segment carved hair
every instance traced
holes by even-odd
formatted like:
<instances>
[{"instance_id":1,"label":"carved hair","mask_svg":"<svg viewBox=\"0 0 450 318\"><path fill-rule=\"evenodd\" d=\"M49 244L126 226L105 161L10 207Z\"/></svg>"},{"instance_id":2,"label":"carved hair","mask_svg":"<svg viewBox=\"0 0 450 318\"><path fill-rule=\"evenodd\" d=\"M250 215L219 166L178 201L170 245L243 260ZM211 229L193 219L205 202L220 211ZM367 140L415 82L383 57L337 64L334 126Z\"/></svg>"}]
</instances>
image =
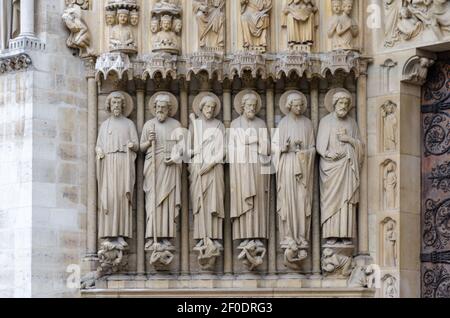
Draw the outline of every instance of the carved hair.
<instances>
[{"instance_id":1,"label":"carved hair","mask_svg":"<svg viewBox=\"0 0 450 318\"><path fill-rule=\"evenodd\" d=\"M348 93L342 92L337 92L333 97L333 107L334 109L339 101L339 100L343 99L347 99L349 102L350 103L349 108L351 108L352 99L350 95Z\"/></svg>"},{"instance_id":2,"label":"carved hair","mask_svg":"<svg viewBox=\"0 0 450 318\"><path fill-rule=\"evenodd\" d=\"M205 96L201 101L199 105L200 112L201 111L203 111L204 106L209 102L213 102L215 105L216 108L217 106L216 100L213 97L209 96Z\"/></svg>"},{"instance_id":3,"label":"carved hair","mask_svg":"<svg viewBox=\"0 0 450 318\"><path fill-rule=\"evenodd\" d=\"M292 93L288 95L286 103L286 109L288 109L290 111L292 107L294 101L299 100L301 100L304 106L308 102L306 101L306 97L300 94L296 93Z\"/></svg>"},{"instance_id":4,"label":"carved hair","mask_svg":"<svg viewBox=\"0 0 450 318\"><path fill-rule=\"evenodd\" d=\"M249 100L253 100L257 102L258 102L258 97L253 93L249 93L245 95L244 95L242 99L242 108Z\"/></svg>"},{"instance_id":5,"label":"carved hair","mask_svg":"<svg viewBox=\"0 0 450 318\"><path fill-rule=\"evenodd\" d=\"M172 16L168 15L165 15L161 17L161 22L168 21L172 22Z\"/></svg>"},{"instance_id":6,"label":"carved hair","mask_svg":"<svg viewBox=\"0 0 450 318\"><path fill-rule=\"evenodd\" d=\"M157 96L155 100L155 110L158 103L167 103L169 112L170 113L172 109L172 105L170 96L166 94L161 94Z\"/></svg>"},{"instance_id":7,"label":"carved hair","mask_svg":"<svg viewBox=\"0 0 450 318\"><path fill-rule=\"evenodd\" d=\"M106 103L106 107L107 111L111 112L111 103L113 99L120 98L122 102L122 111L124 110L126 102L126 99L122 92L114 92L109 95Z\"/></svg>"}]
</instances>

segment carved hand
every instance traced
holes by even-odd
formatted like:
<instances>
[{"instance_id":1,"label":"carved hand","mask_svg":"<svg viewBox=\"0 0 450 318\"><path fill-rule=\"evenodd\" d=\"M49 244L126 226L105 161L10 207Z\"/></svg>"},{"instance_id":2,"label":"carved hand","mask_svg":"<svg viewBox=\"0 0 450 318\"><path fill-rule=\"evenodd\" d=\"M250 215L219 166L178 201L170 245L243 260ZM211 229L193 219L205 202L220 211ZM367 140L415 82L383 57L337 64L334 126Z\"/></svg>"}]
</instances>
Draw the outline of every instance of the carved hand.
<instances>
[{"instance_id":1,"label":"carved hand","mask_svg":"<svg viewBox=\"0 0 450 318\"><path fill-rule=\"evenodd\" d=\"M176 162L172 159L166 159L164 162L166 166L170 166L169 167L174 165L175 163Z\"/></svg>"},{"instance_id":2,"label":"carved hand","mask_svg":"<svg viewBox=\"0 0 450 318\"><path fill-rule=\"evenodd\" d=\"M336 161L343 159L345 157L345 153L343 152L337 152L335 153L328 153L327 156L333 160Z\"/></svg>"},{"instance_id":3,"label":"carved hand","mask_svg":"<svg viewBox=\"0 0 450 318\"><path fill-rule=\"evenodd\" d=\"M156 141L156 133L153 131L149 133L149 142L152 143L155 141Z\"/></svg>"},{"instance_id":4,"label":"carved hand","mask_svg":"<svg viewBox=\"0 0 450 318\"><path fill-rule=\"evenodd\" d=\"M132 142L128 142L128 145L127 145L129 149L131 149L135 148L135 144Z\"/></svg>"},{"instance_id":5,"label":"carved hand","mask_svg":"<svg viewBox=\"0 0 450 318\"><path fill-rule=\"evenodd\" d=\"M98 148L97 151L97 159L100 160L104 159L105 157L105 155L102 149Z\"/></svg>"}]
</instances>

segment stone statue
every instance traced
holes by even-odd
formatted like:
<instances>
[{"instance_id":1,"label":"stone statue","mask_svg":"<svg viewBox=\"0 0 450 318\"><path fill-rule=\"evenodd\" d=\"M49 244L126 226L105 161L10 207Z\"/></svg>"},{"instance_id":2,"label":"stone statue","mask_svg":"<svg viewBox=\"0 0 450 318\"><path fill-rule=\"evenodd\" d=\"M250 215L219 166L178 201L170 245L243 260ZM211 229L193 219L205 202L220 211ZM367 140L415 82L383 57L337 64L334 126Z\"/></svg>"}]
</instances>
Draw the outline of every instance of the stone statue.
<instances>
[{"instance_id":1,"label":"stone statue","mask_svg":"<svg viewBox=\"0 0 450 318\"><path fill-rule=\"evenodd\" d=\"M392 46L392 44L398 40L398 32L397 26L400 15L400 11L402 7L402 0L384 0L385 24L384 23L385 37L385 42L387 46Z\"/></svg>"},{"instance_id":2,"label":"stone statue","mask_svg":"<svg viewBox=\"0 0 450 318\"><path fill-rule=\"evenodd\" d=\"M116 21L117 15L115 11L106 11L105 14L105 21L107 25L107 26L111 27L115 25L116 23Z\"/></svg>"},{"instance_id":3,"label":"stone statue","mask_svg":"<svg viewBox=\"0 0 450 318\"><path fill-rule=\"evenodd\" d=\"M243 261L244 265L248 267L250 271L252 271L262 265L267 251L263 243L259 240L252 240L244 242L246 244L241 244L238 248L241 252L238 257L238 259Z\"/></svg>"},{"instance_id":4,"label":"stone statue","mask_svg":"<svg viewBox=\"0 0 450 318\"><path fill-rule=\"evenodd\" d=\"M352 18L353 4L353 0L332 0L332 4L333 16L331 20L328 32L328 36L332 41L332 50L351 50L355 49L353 42L354 38L358 37L359 32L359 28L357 22Z\"/></svg>"},{"instance_id":5,"label":"stone statue","mask_svg":"<svg viewBox=\"0 0 450 318\"><path fill-rule=\"evenodd\" d=\"M384 242L384 249L383 253L384 257L384 266L393 267L397 266L397 241L396 222L391 219L390 218L385 225Z\"/></svg>"},{"instance_id":6,"label":"stone statue","mask_svg":"<svg viewBox=\"0 0 450 318\"><path fill-rule=\"evenodd\" d=\"M288 0L288 1L283 11L283 18L282 25L287 28L288 38L288 44L290 49L294 49L296 46L301 45L312 46L314 42L314 35L316 24L315 14L318 10L314 0Z\"/></svg>"},{"instance_id":7,"label":"stone statue","mask_svg":"<svg viewBox=\"0 0 450 318\"><path fill-rule=\"evenodd\" d=\"M150 107L155 118L146 123L143 129L140 148L145 155L144 174L144 186L147 218L146 235L147 242L146 250L153 251L152 264L168 265L166 261L174 258L168 256L173 248L170 240L176 237L176 219L178 218L181 205L181 160L183 147L180 143L183 138L180 123L171 117L176 115L178 108L176 98L172 94L163 92L154 95L150 101ZM161 238L162 242L158 242Z\"/></svg>"},{"instance_id":8,"label":"stone statue","mask_svg":"<svg viewBox=\"0 0 450 318\"><path fill-rule=\"evenodd\" d=\"M130 12L130 24L134 27L138 26L139 22L139 12L135 10L134 10Z\"/></svg>"},{"instance_id":9,"label":"stone statue","mask_svg":"<svg viewBox=\"0 0 450 318\"><path fill-rule=\"evenodd\" d=\"M86 57L93 54L90 48L90 44L91 38L88 28L86 24L82 19L81 14L81 7L74 5L76 6L68 7L64 12L62 18L71 33L66 43L69 48L79 49L80 53L80 57Z\"/></svg>"},{"instance_id":10,"label":"stone statue","mask_svg":"<svg viewBox=\"0 0 450 318\"><path fill-rule=\"evenodd\" d=\"M225 217L224 202L224 195L225 191L223 162L225 157L225 126L215 118L220 112L221 106L219 98L212 93L200 94L194 101L193 106L197 119L192 113L190 130L193 141L193 147L191 163L189 167L191 187L191 201L194 219L194 239L200 241L195 250L200 252L201 263L204 269L210 269L214 262L208 260L208 255L215 260L222 248L218 241L223 239L223 221Z\"/></svg>"},{"instance_id":11,"label":"stone statue","mask_svg":"<svg viewBox=\"0 0 450 318\"><path fill-rule=\"evenodd\" d=\"M384 193L385 199L384 201L385 209L392 210L397 208L397 190L398 180L396 170L396 166L393 162L389 162L385 168L384 177Z\"/></svg>"},{"instance_id":12,"label":"stone statue","mask_svg":"<svg viewBox=\"0 0 450 318\"><path fill-rule=\"evenodd\" d=\"M330 245L335 244L337 240L342 240L344 244L352 244L352 240L355 236L356 209L359 202L360 170L364 160L364 145L361 139L358 126L355 120L348 115L353 105L352 97L349 92L343 89L329 91L326 98L326 106L330 114L323 118L320 123L317 141L317 150L321 157L320 164L321 221L323 238L327 240Z\"/></svg>"},{"instance_id":13,"label":"stone statue","mask_svg":"<svg viewBox=\"0 0 450 318\"><path fill-rule=\"evenodd\" d=\"M261 98L255 91L245 90L237 95L235 101L235 109L241 115L232 122L229 139L230 183L231 191L230 195L231 213L234 240L244 240L240 246L242 248L248 245L250 240L268 239L268 199L269 179L264 170L264 161L269 162L270 144L267 127L264 121L256 117L262 106ZM259 246L263 243L257 242Z\"/></svg>"},{"instance_id":14,"label":"stone statue","mask_svg":"<svg viewBox=\"0 0 450 318\"><path fill-rule=\"evenodd\" d=\"M200 48L224 48L225 44L225 0L194 0L193 5L194 13L197 19L199 36L199 44Z\"/></svg>"},{"instance_id":15,"label":"stone statue","mask_svg":"<svg viewBox=\"0 0 450 318\"><path fill-rule=\"evenodd\" d=\"M285 266L293 270L300 270L302 261L308 257L308 253L307 250L309 245L307 241L302 240L300 243L293 239L289 239L284 241L281 245L284 250L285 250L284 255L284 262Z\"/></svg>"},{"instance_id":16,"label":"stone statue","mask_svg":"<svg viewBox=\"0 0 450 318\"><path fill-rule=\"evenodd\" d=\"M427 78L428 74L428 68L435 64L434 60L424 57L419 58L412 61L411 65L405 66L404 80L415 83L420 85L424 84Z\"/></svg>"},{"instance_id":17,"label":"stone statue","mask_svg":"<svg viewBox=\"0 0 450 318\"><path fill-rule=\"evenodd\" d=\"M96 149L97 157L98 202L98 237L105 240L105 251L111 252L111 243L118 249L123 250L129 248L126 239L132 238L133 224L133 211L132 204L135 182L135 161L139 147L139 142L135 125L132 121L127 118L133 110L133 103L131 97L123 92L114 92L107 97L106 108L112 115L100 127Z\"/></svg>"},{"instance_id":18,"label":"stone statue","mask_svg":"<svg viewBox=\"0 0 450 318\"><path fill-rule=\"evenodd\" d=\"M398 139L398 123L396 111L397 111L397 106L391 101L387 101L382 107L383 132L384 151L394 151L397 149Z\"/></svg>"},{"instance_id":19,"label":"stone statue","mask_svg":"<svg viewBox=\"0 0 450 318\"><path fill-rule=\"evenodd\" d=\"M245 49L260 51L265 52L267 47L267 30L270 24L270 16L269 14L272 8L272 0L240 0L241 4L241 18L243 35L244 45Z\"/></svg>"},{"instance_id":20,"label":"stone statue","mask_svg":"<svg viewBox=\"0 0 450 318\"><path fill-rule=\"evenodd\" d=\"M396 278L390 275L388 275L383 279L384 281L384 294L385 298L397 298L398 296L397 283Z\"/></svg>"},{"instance_id":21,"label":"stone statue","mask_svg":"<svg viewBox=\"0 0 450 318\"><path fill-rule=\"evenodd\" d=\"M176 24L171 15L163 15L160 20L160 27L157 28L157 32L153 40L153 51L156 52L160 52L160 51L177 54L181 48L179 34L181 30L178 22L178 28L176 28ZM152 25L152 32L154 28ZM175 32L176 29L179 32Z\"/></svg>"},{"instance_id":22,"label":"stone statue","mask_svg":"<svg viewBox=\"0 0 450 318\"><path fill-rule=\"evenodd\" d=\"M110 50L113 52L136 53L137 51L137 46L134 37L132 28L129 24L129 18L130 14L129 10L125 9L117 9L117 18L118 24L113 27L111 32L110 41Z\"/></svg>"},{"instance_id":23,"label":"stone statue","mask_svg":"<svg viewBox=\"0 0 450 318\"><path fill-rule=\"evenodd\" d=\"M289 91L283 95L280 101L280 107L285 116L281 121L272 141L273 160L276 168L277 184L277 212L279 219L280 243L284 245L289 241L293 241L303 249L307 249L310 233L315 156L316 152L314 131L312 121L304 116L307 109L307 99L302 93L295 91Z\"/></svg>"},{"instance_id":24,"label":"stone statue","mask_svg":"<svg viewBox=\"0 0 450 318\"><path fill-rule=\"evenodd\" d=\"M405 40L410 40L414 38L420 34L423 30L423 22L421 21L414 15L412 13L408 7L402 7L400 10L399 18L397 26L397 31L400 36Z\"/></svg>"},{"instance_id":25,"label":"stone statue","mask_svg":"<svg viewBox=\"0 0 450 318\"><path fill-rule=\"evenodd\" d=\"M8 48L8 42L11 36L11 28L10 23L12 16L12 11L11 2L7 0L0 0L0 15L1 19L0 24L0 51Z\"/></svg>"},{"instance_id":26,"label":"stone statue","mask_svg":"<svg viewBox=\"0 0 450 318\"><path fill-rule=\"evenodd\" d=\"M322 270L324 275L327 276L333 275L338 276L343 276L347 277L351 275L352 271L352 259L351 257L340 254L336 251L330 248L326 248L323 250L322 261Z\"/></svg>"}]
</instances>

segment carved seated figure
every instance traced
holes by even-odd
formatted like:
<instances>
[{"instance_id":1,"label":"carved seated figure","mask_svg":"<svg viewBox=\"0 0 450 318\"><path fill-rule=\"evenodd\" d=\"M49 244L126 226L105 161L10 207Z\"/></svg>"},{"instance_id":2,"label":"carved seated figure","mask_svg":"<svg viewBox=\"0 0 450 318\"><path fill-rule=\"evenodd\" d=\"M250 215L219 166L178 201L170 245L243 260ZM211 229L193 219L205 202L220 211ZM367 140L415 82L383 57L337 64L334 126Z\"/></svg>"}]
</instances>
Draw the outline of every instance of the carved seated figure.
<instances>
[{"instance_id":1,"label":"carved seated figure","mask_svg":"<svg viewBox=\"0 0 450 318\"><path fill-rule=\"evenodd\" d=\"M264 259L267 250L262 242L258 240L250 240L252 241L245 240L237 249L243 250L238 257L239 260L243 260L244 265L246 265L250 271L252 271L264 263Z\"/></svg>"},{"instance_id":2,"label":"carved seated figure","mask_svg":"<svg viewBox=\"0 0 450 318\"><path fill-rule=\"evenodd\" d=\"M178 53L180 49L179 40L178 36L172 29L173 24L172 17L168 15L164 15L166 16L161 17L161 29L156 35L153 42L153 47L154 47L153 51L157 52L159 51L163 51L171 53Z\"/></svg>"},{"instance_id":3,"label":"carved seated figure","mask_svg":"<svg viewBox=\"0 0 450 318\"><path fill-rule=\"evenodd\" d=\"M67 41L67 45L69 48L80 49L80 57L85 57L91 54L90 44L91 40L89 31L87 25L83 21L81 17L81 10L79 6L75 6L71 7L68 7L63 14L62 18L71 33Z\"/></svg>"},{"instance_id":4,"label":"carved seated figure","mask_svg":"<svg viewBox=\"0 0 450 318\"><path fill-rule=\"evenodd\" d=\"M126 53L135 53L137 50L136 44L134 39L132 27L128 24L129 16L129 11L124 9L119 9L117 16L118 24L113 27L112 29L110 41L110 50L114 52L115 51L120 51Z\"/></svg>"}]
</instances>

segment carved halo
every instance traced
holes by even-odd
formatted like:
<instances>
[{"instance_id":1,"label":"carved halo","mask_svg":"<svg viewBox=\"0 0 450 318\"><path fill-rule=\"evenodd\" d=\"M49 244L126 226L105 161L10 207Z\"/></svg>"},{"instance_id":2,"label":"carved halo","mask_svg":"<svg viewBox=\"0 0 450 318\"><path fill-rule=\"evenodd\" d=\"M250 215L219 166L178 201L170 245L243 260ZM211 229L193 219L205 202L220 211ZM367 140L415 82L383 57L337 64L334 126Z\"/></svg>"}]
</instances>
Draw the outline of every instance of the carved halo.
<instances>
[{"instance_id":1,"label":"carved halo","mask_svg":"<svg viewBox=\"0 0 450 318\"><path fill-rule=\"evenodd\" d=\"M150 111L153 116L156 116L155 110L155 106L156 98L161 95L167 95L170 97L171 107L170 113L169 116L172 117L176 116L178 109L179 106L177 98L171 93L169 92L161 92L154 94L151 98L149 102L149 107Z\"/></svg>"},{"instance_id":2,"label":"carved halo","mask_svg":"<svg viewBox=\"0 0 450 318\"><path fill-rule=\"evenodd\" d=\"M202 111L200 108L200 104L205 97L209 97L213 98L216 102L216 106L215 110L214 117L216 117L220 114L221 108L221 102L217 95L214 94L209 92L203 92L198 95L195 98L193 102L193 110L195 114L199 117L201 116Z\"/></svg>"},{"instance_id":3,"label":"carved halo","mask_svg":"<svg viewBox=\"0 0 450 318\"><path fill-rule=\"evenodd\" d=\"M260 95L256 92L254 90L246 89L237 94L234 101L234 107L236 112L240 115L244 114L243 113L242 104L242 100L245 95L250 94L257 96L257 99L258 103L256 112L257 114L261 111L262 107L262 100Z\"/></svg>"},{"instance_id":4,"label":"carved halo","mask_svg":"<svg viewBox=\"0 0 450 318\"><path fill-rule=\"evenodd\" d=\"M338 93L346 93L351 99L351 108L355 107L355 100L353 96L347 89L341 88L331 89L326 95L325 100L325 106L329 113L330 111L330 113L334 112L334 108L333 101L334 95Z\"/></svg>"},{"instance_id":5,"label":"carved halo","mask_svg":"<svg viewBox=\"0 0 450 318\"><path fill-rule=\"evenodd\" d=\"M106 109L109 113L110 111L110 104L112 97L118 93L122 94L125 98L125 105L123 108L123 116L128 117L130 116L134 109L134 102L131 96L127 93L123 91L115 91L108 95L106 102Z\"/></svg>"},{"instance_id":6,"label":"carved halo","mask_svg":"<svg viewBox=\"0 0 450 318\"><path fill-rule=\"evenodd\" d=\"M286 115L289 115L290 111L286 106L287 106L287 100L289 95L293 94L297 94L301 96L307 106L308 106L308 101L306 97L302 92L295 90L291 90L286 92L281 96L279 103L279 106L282 113Z\"/></svg>"}]
</instances>

